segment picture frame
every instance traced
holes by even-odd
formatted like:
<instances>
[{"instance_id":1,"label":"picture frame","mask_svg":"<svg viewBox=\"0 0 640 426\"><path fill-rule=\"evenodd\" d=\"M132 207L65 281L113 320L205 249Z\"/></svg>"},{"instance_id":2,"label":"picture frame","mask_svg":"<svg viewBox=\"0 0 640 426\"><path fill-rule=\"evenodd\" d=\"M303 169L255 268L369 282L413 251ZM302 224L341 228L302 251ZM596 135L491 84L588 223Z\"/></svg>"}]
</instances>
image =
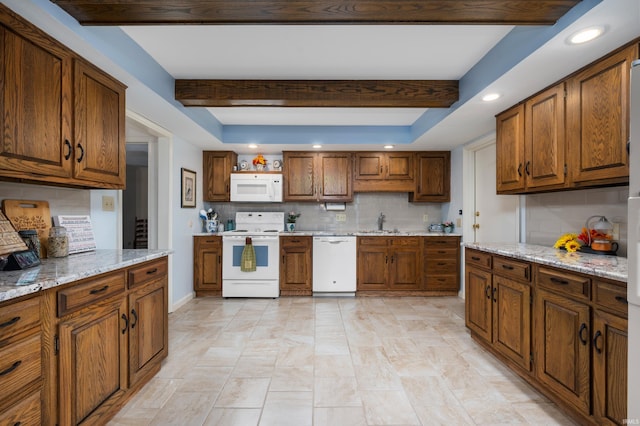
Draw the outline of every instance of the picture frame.
<instances>
[{"instance_id":1,"label":"picture frame","mask_svg":"<svg viewBox=\"0 0 640 426\"><path fill-rule=\"evenodd\" d=\"M181 208L196 208L196 172L185 168L181 168Z\"/></svg>"}]
</instances>

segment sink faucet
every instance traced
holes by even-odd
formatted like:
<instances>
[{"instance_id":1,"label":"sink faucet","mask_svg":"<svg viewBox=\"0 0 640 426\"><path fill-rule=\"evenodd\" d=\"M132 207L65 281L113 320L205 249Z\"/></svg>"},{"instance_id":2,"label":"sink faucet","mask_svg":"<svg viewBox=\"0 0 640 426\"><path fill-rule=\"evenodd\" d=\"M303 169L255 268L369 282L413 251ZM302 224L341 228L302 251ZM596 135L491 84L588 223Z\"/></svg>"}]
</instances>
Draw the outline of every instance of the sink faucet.
<instances>
[{"instance_id":1,"label":"sink faucet","mask_svg":"<svg viewBox=\"0 0 640 426\"><path fill-rule=\"evenodd\" d=\"M385 215L381 212L377 220L378 228L379 231L382 231L383 229L383 224L385 221Z\"/></svg>"}]
</instances>

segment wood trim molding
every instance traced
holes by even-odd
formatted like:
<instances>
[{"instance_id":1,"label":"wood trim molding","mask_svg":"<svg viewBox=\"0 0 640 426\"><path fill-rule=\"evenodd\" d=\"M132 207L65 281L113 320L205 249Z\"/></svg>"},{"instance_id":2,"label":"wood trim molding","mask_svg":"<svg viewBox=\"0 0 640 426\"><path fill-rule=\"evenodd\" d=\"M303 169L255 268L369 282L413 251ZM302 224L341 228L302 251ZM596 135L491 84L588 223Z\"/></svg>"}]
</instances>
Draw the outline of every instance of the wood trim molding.
<instances>
[{"instance_id":1,"label":"wood trim molding","mask_svg":"<svg viewBox=\"0 0 640 426\"><path fill-rule=\"evenodd\" d=\"M184 24L401 24L488 24L511 25L552 25L581 0L544 0L540 1L522 0L421 0L221 0L183 0L179 1L161 0L51 0L84 25Z\"/></svg>"},{"instance_id":2,"label":"wood trim molding","mask_svg":"<svg viewBox=\"0 0 640 426\"><path fill-rule=\"evenodd\" d=\"M185 106L212 107L257 106L292 107L405 107L428 108L447 108L459 99L458 81L448 80L175 80L175 98Z\"/></svg>"}]
</instances>

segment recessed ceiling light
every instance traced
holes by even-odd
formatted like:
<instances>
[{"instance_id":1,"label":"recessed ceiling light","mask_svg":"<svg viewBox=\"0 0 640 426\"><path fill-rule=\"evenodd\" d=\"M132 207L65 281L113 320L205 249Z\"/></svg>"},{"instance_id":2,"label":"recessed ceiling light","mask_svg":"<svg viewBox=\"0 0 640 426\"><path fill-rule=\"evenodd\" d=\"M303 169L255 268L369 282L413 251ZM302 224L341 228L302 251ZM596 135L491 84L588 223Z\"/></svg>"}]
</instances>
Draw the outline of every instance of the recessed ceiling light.
<instances>
[{"instance_id":1,"label":"recessed ceiling light","mask_svg":"<svg viewBox=\"0 0 640 426\"><path fill-rule=\"evenodd\" d=\"M384 149L393 149L394 147L394 145L384 145Z\"/></svg>"},{"instance_id":2,"label":"recessed ceiling light","mask_svg":"<svg viewBox=\"0 0 640 426\"><path fill-rule=\"evenodd\" d=\"M253 143L251 144L249 144L248 147L252 149L254 149L258 148L258 145Z\"/></svg>"},{"instance_id":3,"label":"recessed ceiling light","mask_svg":"<svg viewBox=\"0 0 640 426\"><path fill-rule=\"evenodd\" d=\"M488 102L494 101L500 98L500 94L496 93L491 93L484 95L482 98L483 101Z\"/></svg>"},{"instance_id":4,"label":"recessed ceiling light","mask_svg":"<svg viewBox=\"0 0 640 426\"><path fill-rule=\"evenodd\" d=\"M318 144L314 144L312 147L315 149L319 149L322 148L322 145Z\"/></svg>"},{"instance_id":5,"label":"recessed ceiling light","mask_svg":"<svg viewBox=\"0 0 640 426\"><path fill-rule=\"evenodd\" d=\"M590 27L579 31L570 36L568 40L570 44L580 44L588 42L598 37L604 33L604 28L600 26Z\"/></svg>"}]
</instances>

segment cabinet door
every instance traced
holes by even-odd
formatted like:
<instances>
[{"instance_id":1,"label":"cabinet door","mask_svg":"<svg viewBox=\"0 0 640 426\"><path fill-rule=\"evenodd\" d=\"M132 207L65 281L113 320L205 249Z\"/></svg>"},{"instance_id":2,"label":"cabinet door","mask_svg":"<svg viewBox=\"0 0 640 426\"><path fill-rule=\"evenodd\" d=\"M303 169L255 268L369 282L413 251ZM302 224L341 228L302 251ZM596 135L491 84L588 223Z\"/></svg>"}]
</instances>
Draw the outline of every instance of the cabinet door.
<instances>
[{"instance_id":1,"label":"cabinet door","mask_svg":"<svg viewBox=\"0 0 640 426\"><path fill-rule=\"evenodd\" d=\"M351 201L353 196L352 189L352 162L350 153L323 153L319 155L317 174L320 180L319 201Z\"/></svg>"},{"instance_id":2,"label":"cabinet door","mask_svg":"<svg viewBox=\"0 0 640 426\"><path fill-rule=\"evenodd\" d=\"M0 121L2 125L0 136L0 169L2 174L14 177L32 177L36 175L70 178L72 173L71 120L71 61L70 52L50 40L40 39L39 34L28 34L35 42L28 40L0 26L0 69L2 84L2 94L0 98Z\"/></svg>"},{"instance_id":3,"label":"cabinet door","mask_svg":"<svg viewBox=\"0 0 640 426\"><path fill-rule=\"evenodd\" d=\"M474 267L467 264L465 273L466 277L465 282L465 296L466 300L465 307L465 321L468 328L489 342L492 342L492 275L488 272Z\"/></svg>"},{"instance_id":4,"label":"cabinet door","mask_svg":"<svg viewBox=\"0 0 640 426\"><path fill-rule=\"evenodd\" d=\"M234 152L218 151L203 151L203 196L205 201L230 201L230 174L233 166L236 162L237 157Z\"/></svg>"},{"instance_id":5,"label":"cabinet door","mask_svg":"<svg viewBox=\"0 0 640 426\"><path fill-rule=\"evenodd\" d=\"M421 240L418 238L408 238L396 237L391 239L391 244L388 269L389 269L389 286L391 290L422 290L422 263Z\"/></svg>"},{"instance_id":6,"label":"cabinet door","mask_svg":"<svg viewBox=\"0 0 640 426\"><path fill-rule=\"evenodd\" d=\"M493 276L493 319L494 323L493 336L494 346L503 354L515 362L527 371L531 371L531 313L530 286L499 276Z\"/></svg>"},{"instance_id":7,"label":"cabinet door","mask_svg":"<svg viewBox=\"0 0 640 426\"><path fill-rule=\"evenodd\" d=\"M386 179L391 180L412 180L414 175L414 157L413 153L386 153L386 169L385 171Z\"/></svg>"},{"instance_id":8,"label":"cabinet door","mask_svg":"<svg viewBox=\"0 0 640 426\"><path fill-rule=\"evenodd\" d=\"M213 236L196 236L194 239L194 288L197 296L200 291L203 294L221 295L222 287L222 272L221 268L222 252L222 248L221 237Z\"/></svg>"},{"instance_id":9,"label":"cabinet door","mask_svg":"<svg viewBox=\"0 0 640 426\"><path fill-rule=\"evenodd\" d=\"M630 73L632 61L638 57L638 48L635 44L599 62L568 80L567 87L568 94L567 103L567 133L570 152L571 178L574 183L598 180L608 180L612 182L628 182L628 160L627 143L629 139L629 123Z\"/></svg>"},{"instance_id":10,"label":"cabinet door","mask_svg":"<svg viewBox=\"0 0 640 426\"><path fill-rule=\"evenodd\" d=\"M417 171L416 188L415 193L410 194L410 201L429 202L448 202L450 199L450 152L431 152L427 153L419 153L417 157Z\"/></svg>"},{"instance_id":11,"label":"cabinet door","mask_svg":"<svg viewBox=\"0 0 640 426\"><path fill-rule=\"evenodd\" d=\"M283 237L281 241L280 291L281 289L281 295L312 295L312 269L311 246L311 237Z\"/></svg>"},{"instance_id":12,"label":"cabinet door","mask_svg":"<svg viewBox=\"0 0 640 426\"><path fill-rule=\"evenodd\" d=\"M165 277L132 292L129 296L129 319L130 323L129 346L129 385L133 386L158 365L168 354L168 315L167 278Z\"/></svg>"},{"instance_id":13,"label":"cabinet door","mask_svg":"<svg viewBox=\"0 0 640 426\"><path fill-rule=\"evenodd\" d=\"M284 201L312 201L317 199L317 184L315 172L315 166L317 157L316 153L298 152L283 152L283 159L284 181L284 193L283 195Z\"/></svg>"},{"instance_id":14,"label":"cabinet door","mask_svg":"<svg viewBox=\"0 0 640 426\"><path fill-rule=\"evenodd\" d=\"M560 396L586 414L590 414L590 332L589 328L590 320L590 309L588 305L573 300L538 288L536 297L534 334L536 343L536 351L534 361L536 368L536 374L539 380Z\"/></svg>"},{"instance_id":15,"label":"cabinet door","mask_svg":"<svg viewBox=\"0 0 640 426\"><path fill-rule=\"evenodd\" d=\"M384 157L382 153L368 152L354 154L355 164L354 178L358 180L380 180L384 178Z\"/></svg>"},{"instance_id":16,"label":"cabinet door","mask_svg":"<svg viewBox=\"0 0 640 426\"><path fill-rule=\"evenodd\" d=\"M378 246L367 246L359 245L357 261L357 290L386 290L389 288L388 283L388 267L389 257L387 248Z\"/></svg>"},{"instance_id":17,"label":"cabinet door","mask_svg":"<svg viewBox=\"0 0 640 426\"><path fill-rule=\"evenodd\" d=\"M598 424L623 424L627 416L627 383L628 323L626 319L597 310L594 310L593 353L594 381L594 416Z\"/></svg>"},{"instance_id":18,"label":"cabinet door","mask_svg":"<svg viewBox=\"0 0 640 426\"><path fill-rule=\"evenodd\" d=\"M91 181L102 187L124 189L126 165L125 154L125 87L88 63L81 60L75 60L75 104L74 123L75 135L74 148L75 152L74 165L74 178Z\"/></svg>"},{"instance_id":19,"label":"cabinet door","mask_svg":"<svg viewBox=\"0 0 640 426\"><path fill-rule=\"evenodd\" d=\"M127 340L128 320L126 306L126 299L117 299L107 304L98 306L83 314L61 321L59 325L59 424L70 425L79 424L93 414L97 416L123 396L127 387Z\"/></svg>"},{"instance_id":20,"label":"cabinet door","mask_svg":"<svg viewBox=\"0 0 640 426\"><path fill-rule=\"evenodd\" d=\"M525 187L525 140L524 105L518 105L500 114L496 118L496 185L498 193L523 191Z\"/></svg>"},{"instance_id":21,"label":"cabinet door","mask_svg":"<svg viewBox=\"0 0 640 426\"><path fill-rule=\"evenodd\" d=\"M524 168L526 175L526 188L531 188L554 185L562 186L565 181L565 84L561 83L541 93L527 101L525 105L525 154L526 162Z\"/></svg>"}]
</instances>

